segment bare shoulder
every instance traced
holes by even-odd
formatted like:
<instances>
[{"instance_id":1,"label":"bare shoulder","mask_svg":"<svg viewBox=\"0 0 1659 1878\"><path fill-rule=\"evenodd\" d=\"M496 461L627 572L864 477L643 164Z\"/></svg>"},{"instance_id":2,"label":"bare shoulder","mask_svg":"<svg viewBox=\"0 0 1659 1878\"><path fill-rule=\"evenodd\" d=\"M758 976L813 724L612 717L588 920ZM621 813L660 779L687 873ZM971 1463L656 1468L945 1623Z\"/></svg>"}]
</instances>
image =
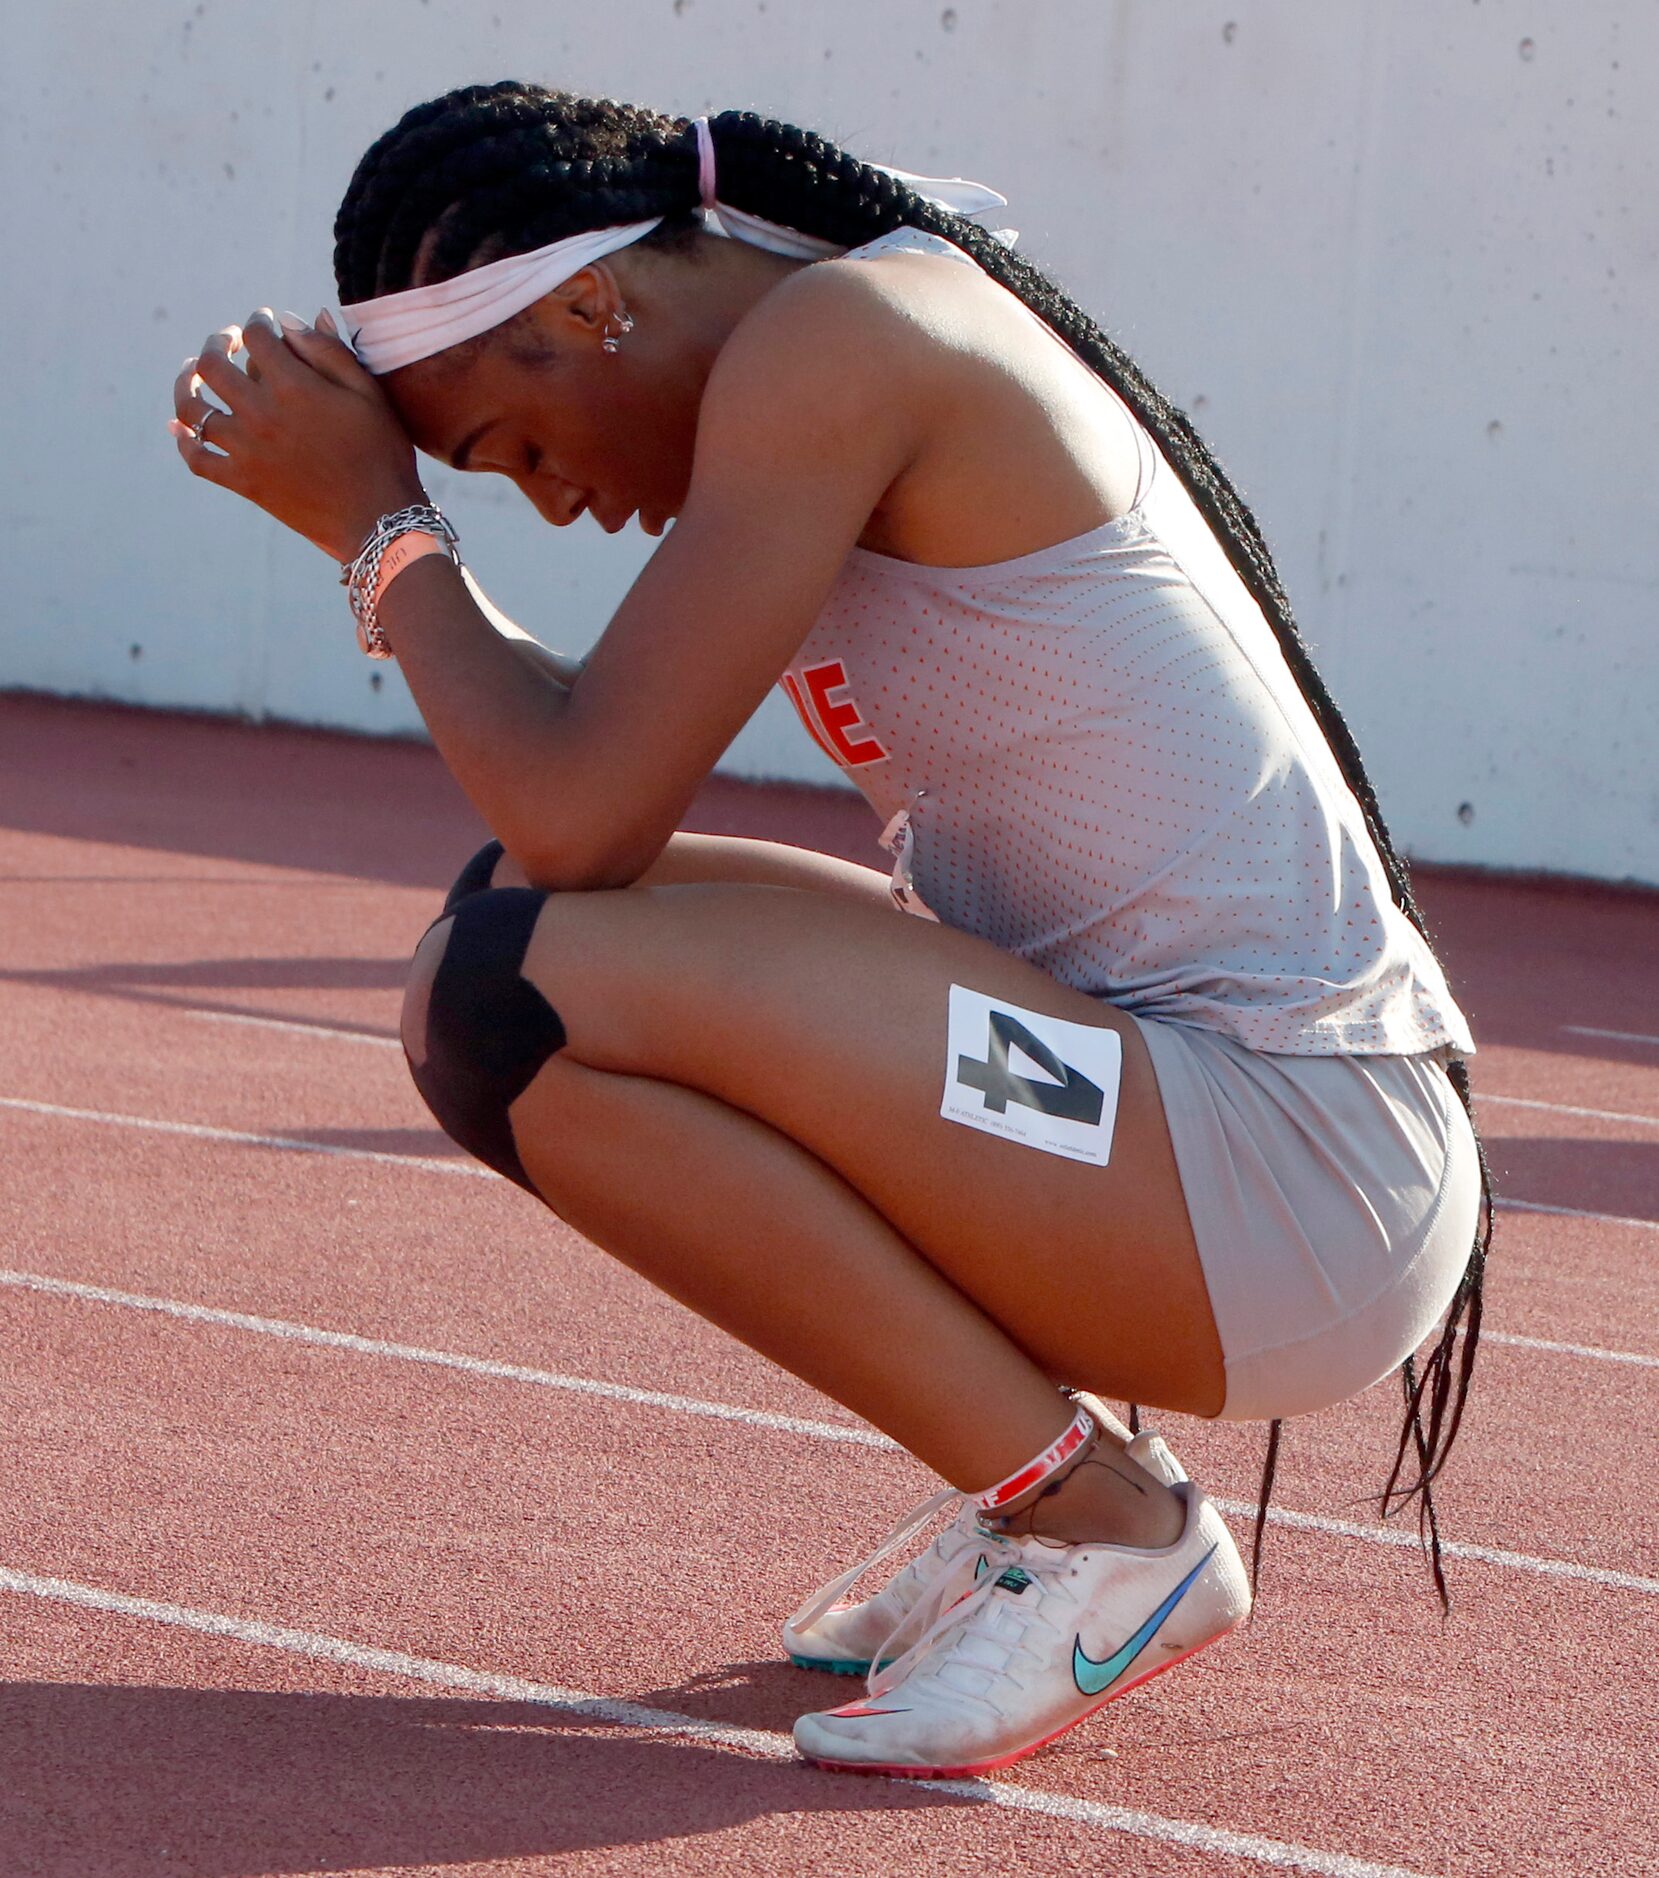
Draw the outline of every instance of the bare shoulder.
<instances>
[{"instance_id":1,"label":"bare shoulder","mask_svg":"<svg viewBox=\"0 0 1659 1878\"><path fill-rule=\"evenodd\" d=\"M777 508L786 484L811 512L800 525L822 530L831 515L836 538L899 559L946 567L992 563L1054 545L1129 510L1140 478L1140 451L1123 404L1058 334L984 271L935 253L898 251L815 263L783 278L746 314L715 361L700 413L692 489L722 490L733 502ZM1009 463L1020 465L1017 490L1010 486Z\"/></svg>"},{"instance_id":2,"label":"bare shoulder","mask_svg":"<svg viewBox=\"0 0 1659 1878\"><path fill-rule=\"evenodd\" d=\"M930 358L937 353L937 331L918 297L918 277L889 270L883 263L832 259L803 267L768 292L734 329L711 373L707 392L717 398L744 397L746 391L806 398L850 399L856 404L909 405L926 396ZM933 261L933 257L897 256L892 259Z\"/></svg>"},{"instance_id":3,"label":"bare shoulder","mask_svg":"<svg viewBox=\"0 0 1659 1878\"><path fill-rule=\"evenodd\" d=\"M819 262L782 276L739 321L715 357L700 403L689 486L672 543L675 561L695 551L723 569L766 552L785 551L797 585L827 584L934 437L936 408L914 359L918 341L904 338L902 315L848 268Z\"/></svg>"}]
</instances>

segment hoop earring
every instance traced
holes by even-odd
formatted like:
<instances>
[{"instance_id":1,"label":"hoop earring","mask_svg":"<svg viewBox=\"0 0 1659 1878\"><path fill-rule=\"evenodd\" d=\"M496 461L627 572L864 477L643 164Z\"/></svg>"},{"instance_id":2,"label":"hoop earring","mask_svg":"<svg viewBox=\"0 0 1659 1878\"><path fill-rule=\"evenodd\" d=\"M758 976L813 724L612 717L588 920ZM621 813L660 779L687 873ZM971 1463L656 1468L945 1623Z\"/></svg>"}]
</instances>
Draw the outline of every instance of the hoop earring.
<instances>
[{"instance_id":1,"label":"hoop earring","mask_svg":"<svg viewBox=\"0 0 1659 1878\"><path fill-rule=\"evenodd\" d=\"M635 323L631 315L624 310L619 315L617 320L618 334L611 334L608 329L602 343L602 351L615 356L620 350L620 336L624 336L633 330Z\"/></svg>"}]
</instances>

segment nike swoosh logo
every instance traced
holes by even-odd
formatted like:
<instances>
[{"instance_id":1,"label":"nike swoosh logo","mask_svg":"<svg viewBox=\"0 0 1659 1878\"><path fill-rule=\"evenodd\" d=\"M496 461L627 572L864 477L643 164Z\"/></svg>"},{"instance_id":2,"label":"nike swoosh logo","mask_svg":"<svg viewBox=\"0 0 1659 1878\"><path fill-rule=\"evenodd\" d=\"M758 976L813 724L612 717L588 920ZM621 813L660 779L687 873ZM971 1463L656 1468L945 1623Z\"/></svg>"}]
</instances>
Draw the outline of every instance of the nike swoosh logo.
<instances>
[{"instance_id":1,"label":"nike swoosh logo","mask_svg":"<svg viewBox=\"0 0 1659 1878\"><path fill-rule=\"evenodd\" d=\"M1074 1642L1073 1674L1076 1685L1084 1695L1100 1695L1126 1672L1208 1563L1217 1548L1213 1545L1193 1569L1122 1646L1105 1659L1095 1660L1083 1649L1080 1634Z\"/></svg>"}]
</instances>

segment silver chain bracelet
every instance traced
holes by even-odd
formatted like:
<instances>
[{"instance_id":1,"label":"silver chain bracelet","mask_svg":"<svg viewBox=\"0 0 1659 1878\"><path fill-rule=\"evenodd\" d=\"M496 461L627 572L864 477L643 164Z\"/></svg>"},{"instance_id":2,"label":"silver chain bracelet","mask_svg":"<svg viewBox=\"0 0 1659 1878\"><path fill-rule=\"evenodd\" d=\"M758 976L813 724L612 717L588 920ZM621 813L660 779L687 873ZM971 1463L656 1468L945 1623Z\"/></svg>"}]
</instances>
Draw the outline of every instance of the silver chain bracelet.
<instances>
[{"instance_id":1,"label":"silver chain bracelet","mask_svg":"<svg viewBox=\"0 0 1659 1878\"><path fill-rule=\"evenodd\" d=\"M341 582L347 589L348 601L357 624L358 643L366 656L384 660L394 657L377 620L380 568L387 551L399 537L416 532L432 535L443 544L452 562L459 567L458 537L452 525L434 505L417 503L380 517L354 560L342 564Z\"/></svg>"}]
</instances>

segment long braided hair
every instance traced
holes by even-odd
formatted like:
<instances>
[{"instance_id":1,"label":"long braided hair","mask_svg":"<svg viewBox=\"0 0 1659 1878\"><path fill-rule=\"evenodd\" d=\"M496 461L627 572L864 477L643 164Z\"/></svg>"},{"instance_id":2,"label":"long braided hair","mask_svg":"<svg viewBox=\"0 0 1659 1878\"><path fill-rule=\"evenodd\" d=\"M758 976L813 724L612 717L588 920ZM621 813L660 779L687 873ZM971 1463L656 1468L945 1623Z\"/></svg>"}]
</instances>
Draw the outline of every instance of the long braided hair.
<instances>
[{"instance_id":1,"label":"long braided hair","mask_svg":"<svg viewBox=\"0 0 1659 1878\"><path fill-rule=\"evenodd\" d=\"M700 228L698 147L691 121L628 104L508 81L458 89L411 110L367 151L354 174L337 217L335 263L340 298L347 303L436 281L586 230L663 216L641 245L685 248ZM1000 244L985 228L919 198L909 186L809 131L742 110L712 117L721 201L842 247L856 247L905 224L944 236L1037 314L1126 402L1157 442L1261 610L1364 815L1399 909L1428 940L1404 862L1392 844L1352 734L1313 664L1256 519L1185 414L1162 394L1123 351L1030 260ZM1450 1609L1432 1489L1448 1458L1464 1413L1481 1324L1483 1279L1493 1220L1492 1176L1481 1149L1482 1217L1468 1263L1438 1337L1420 1369L1413 1356L1403 1364L1404 1414L1393 1465L1380 1500L1384 1517L1415 1500L1441 1606ZM1281 1432L1272 1422L1255 1532L1252 1577L1256 1577ZM1467 1067L1458 1059L1448 1065L1452 1084L1474 1121Z\"/></svg>"}]
</instances>

